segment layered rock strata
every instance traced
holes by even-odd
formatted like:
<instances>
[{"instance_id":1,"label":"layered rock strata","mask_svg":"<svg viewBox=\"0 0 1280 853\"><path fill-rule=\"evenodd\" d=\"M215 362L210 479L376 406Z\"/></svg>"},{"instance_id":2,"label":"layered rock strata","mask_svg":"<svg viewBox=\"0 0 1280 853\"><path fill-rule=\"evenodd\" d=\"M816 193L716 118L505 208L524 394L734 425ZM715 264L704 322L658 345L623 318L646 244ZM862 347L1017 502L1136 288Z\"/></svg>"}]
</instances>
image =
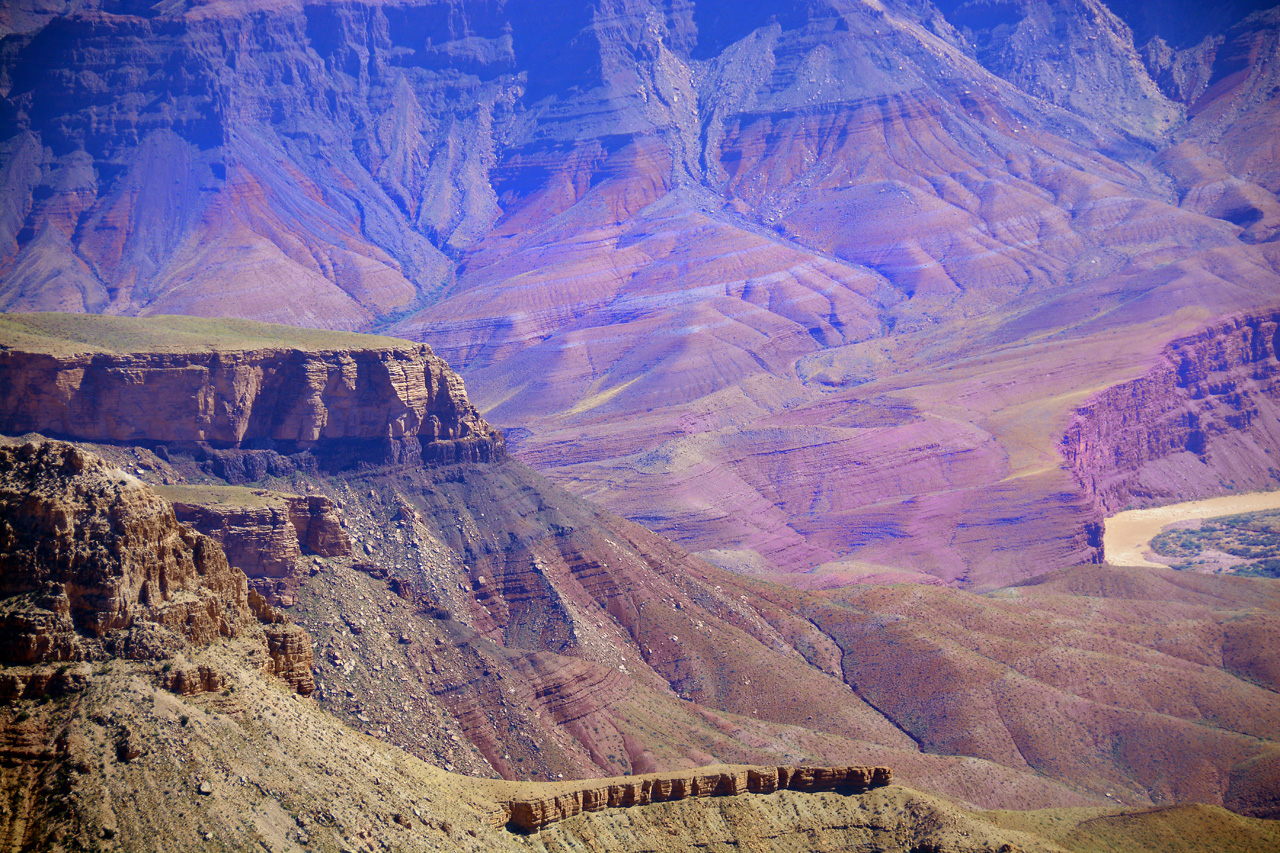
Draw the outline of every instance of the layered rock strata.
<instances>
[{"instance_id":1,"label":"layered rock strata","mask_svg":"<svg viewBox=\"0 0 1280 853\"><path fill-rule=\"evenodd\" d=\"M1229 318L1167 345L1155 366L1136 379L1110 387L1078 410L1061 442L1061 451L1071 471L1106 514L1133 505L1144 505L1203 497L1225 492L1276 487L1280 471L1280 309Z\"/></svg>"},{"instance_id":2,"label":"layered rock strata","mask_svg":"<svg viewBox=\"0 0 1280 853\"><path fill-rule=\"evenodd\" d=\"M239 453L313 454L325 465L339 467L368 463L489 461L504 456L504 440L468 402L462 380L428 346L385 339L386 346L351 349L256 348L150 352L113 352L59 342L60 346L0 348L0 433L40 432L62 438L111 443L190 446L204 451L226 479L242 479L270 468L271 460L245 459ZM55 325L57 315L33 316L23 321L38 332L42 319ZM132 320L147 332L152 321Z\"/></svg>"},{"instance_id":3,"label":"layered rock strata","mask_svg":"<svg viewBox=\"0 0 1280 853\"><path fill-rule=\"evenodd\" d=\"M282 494L259 491L252 493L263 500L254 505L214 502L196 502L183 492L182 498L172 497L163 488L161 493L170 496L177 519L219 542L231 565L245 573L251 585L274 604L288 606L293 603L299 579L298 560L304 554L326 557L348 556L352 553L350 541L342 527L338 508L326 497Z\"/></svg>"},{"instance_id":4,"label":"layered rock strata","mask_svg":"<svg viewBox=\"0 0 1280 853\"><path fill-rule=\"evenodd\" d=\"M170 505L136 479L82 449L57 441L0 447L0 655L0 662L23 665L109 659L160 660L180 654L188 645L203 646L225 637L261 638L265 668L304 693L312 691L310 638L249 587L245 574L231 567L217 543L179 523ZM221 683L214 673L172 673L173 688L183 693ZM0 688L5 695L22 695L30 685L6 681Z\"/></svg>"},{"instance_id":5,"label":"layered rock strata","mask_svg":"<svg viewBox=\"0 0 1280 853\"><path fill-rule=\"evenodd\" d=\"M514 798L494 818L495 823L518 832L534 832L565 819L580 814L702 797L736 796L749 793L768 794L781 790L857 793L889 785L892 780L892 769L885 767L857 766L831 767L808 767L769 766L732 768L688 772L676 775L654 775L614 782L591 784L562 793Z\"/></svg>"}]
</instances>

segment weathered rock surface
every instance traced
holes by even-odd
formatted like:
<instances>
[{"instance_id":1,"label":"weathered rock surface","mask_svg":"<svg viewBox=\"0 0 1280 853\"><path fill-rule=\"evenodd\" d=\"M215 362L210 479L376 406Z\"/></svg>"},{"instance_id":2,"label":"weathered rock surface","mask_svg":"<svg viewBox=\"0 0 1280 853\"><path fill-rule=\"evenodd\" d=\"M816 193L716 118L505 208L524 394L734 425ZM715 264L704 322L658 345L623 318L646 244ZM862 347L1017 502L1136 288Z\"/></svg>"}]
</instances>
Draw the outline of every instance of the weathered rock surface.
<instances>
[{"instance_id":1,"label":"weathered rock surface","mask_svg":"<svg viewBox=\"0 0 1280 853\"><path fill-rule=\"evenodd\" d=\"M319 495L298 496L285 494L284 499L289 506L290 522L297 534L297 538L303 553L326 557L348 556L352 553L350 540L342 526L341 511L326 497Z\"/></svg>"},{"instance_id":2,"label":"weathered rock surface","mask_svg":"<svg viewBox=\"0 0 1280 853\"><path fill-rule=\"evenodd\" d=\"M282 849L444 851L519 851L573 848L592 836L596 847L624 853L653 850L694 853L712 843L755 853L802 853L815 847L865 853L906 853L923 850L981 853L1017 848L1032 853L1054 853L1063 849L1044 838L1005 828L940 798L897 786L876 787L857 796L785 790L766 795L673 798L637 809L589 811L535 836L510 831L491 816L504 816L513 797L529 800L565 792L566 784L500 783L445 772L339 723L235 664L235 655L215 645L200 652L199 663L226 672L233 691L222 694L173 694L156 687L134 663L116 661L95 670L66 702L24 702L0 709L0 779L13 804L0 812L0 838L9 846L60 853L109 846L146 853L262 848L264 841ZM704 768L667 777L739 776L749 768ZM632 780L610 779L581 786L600 788ZM1238 820L1264 840L1261 826ZM632 824L632 830L615 825L620 816ZM1231 815L1212 809L1225 822Z\"/></svg>"},{"instance_id":3,"label":"weathered rock surface","mask_svg":"<svg viewBox=\"0 0 1280 853\"><path fill-rule=\"evenodd\" d=\"M892 780L891 768L862 766L834 767L777 766L701 770L672 775L654 774L601 785L581 786L567 792L514 798L495 818L495 823L522 832L534 832L578 814L633 807L692 798L769 794L781 790L821 792L862 793L873 788L889 785Z\"/></svg>"},{"instance_id":4,"label":"weathered rock surface","mask_svg":"<svg viewBox=\"0 0 1280 853\"><path fill-rule=\"evenodd\" d=\"M325 557L350 556L351 542L342 527L340 511L327 497L280 494L262 490L210 489L202 503L199 489L158 487L159 493L170 499L178 519L218 542L232 566L244 572L253 586L274 604L288 606L294 600L299 580L299 560L304 554Z\"/></svg>"},{"instance_id":5,"label":"weathered rock surface","mask_svg":"<svg viewBox=\"0 0 1280 853\"><path fill-rule=\"evenodd\" d=\"M221 638L261 638L268 668L304 695L312 691L310 639L306 632L286 620L249 586L243 572L231 567L217 543L179 523L170 505L138 480L80 448L59 441L0 446L0 646L0 660L12 664L88 661L119 657L137 660L169 659L190 646L206 646ZM181 667L165 670L164 682L178 693L214 688L221 683L218 673ZM19 696L32 686L5 680L4 693Z\"/></svg>"},{"instance_id":6,"label":"weathered rock surface","mask_svg":"<svg viewBox=\"0 0 1280 853\"><path fill-rule=\"evenodd\" d=\"M267 651L270 662L266 668L268 672L281 678L300 694L310 695L316 687L313 672L314 661L310 635L299 626L276 616L275 620L264 627L267 641Z\"/></svg>"},{"instance_id":7,"label":"weathered rock surface","mask_svg":"<svg viewBox=\"0 0 1280 853\"><path fill-rule=\"evenodd\" d=\"M202 645L237 633L253 621L244 574L232 569L215 543L179 524L170 506L135 479L84 451L67 444L43 443L0 448L0 592L7 598L4 659L14 662L69 661L100 658L120 646L128 648L135 632L144 626ZM135 655L148 653L145 642Z\"/></svg>"},{"instance_id":8,"label":"weathered rock surface","mask_svg":"<svg viewBox=\"0 0 1280 853\"><path fill-rule=\"evenodd\" d=\"M51 314L7 318L3 335L16 343L0 351L0 430L11 434L38 431L63 437L95 441L185 445L248 451L264 448L286 454L310 451L333 465L394 461L483 461L503 456L503 440L469 404L460 378L425 345L385 340L370 347L347 350L306 350L264 346L240 350L219 342L221 329L211 325L198 351L184 351L180 342L149 353L147 346L162 343L174 320L107 320L85 332L107 343L115 336L130 338L140 350L122 352L64 337L66 319ZM258 326L252 331L269 340L271 328ZM290 332L281 328L278 335L287 341Z\"/></svg>"},{"instance_id":9,"label":"weathered rock surface","mask_svg":"<svg viewBox=\"0 0 1280 853\"><path fill-rule=\"evenodd\" d=\"M1280 481L1280 365L1280 312L1270 311L1231 318L1170 343L1153 367L1140 377L1105 390L1079 409L1061 443L1062 453L1076 478L1108 514L1129 507L1205 497L1230 491L1275 488Z\"/></svg>"}]
</instances>

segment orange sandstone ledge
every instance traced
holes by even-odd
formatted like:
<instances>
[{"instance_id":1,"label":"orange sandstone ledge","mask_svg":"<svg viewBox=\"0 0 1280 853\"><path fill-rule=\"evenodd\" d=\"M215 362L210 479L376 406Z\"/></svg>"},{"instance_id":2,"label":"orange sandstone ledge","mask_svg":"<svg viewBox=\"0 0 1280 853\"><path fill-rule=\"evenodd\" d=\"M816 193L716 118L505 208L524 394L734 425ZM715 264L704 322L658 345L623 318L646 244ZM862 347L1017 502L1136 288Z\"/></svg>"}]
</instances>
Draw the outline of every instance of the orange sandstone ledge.
<instances>
[{"instance_id":1,"label":"orange sandstone ledge","mask_svg":"<svg viewBox=\"0 0 1280 853\"><path fill-rule=\"evenodd\" d=\"M767 794L780 791L859 793L891 784L892 770L886 767L858 766L723 766L685 771L673 774L651 774L616 780L586 780L570 783L539 783L536 788L545 794L517 793L492 818L495 826L504 826L515 832L535 832L557 822L584 812L592 812L700 797L734 796L749 793Z\"/></svg>"}]
</instances>

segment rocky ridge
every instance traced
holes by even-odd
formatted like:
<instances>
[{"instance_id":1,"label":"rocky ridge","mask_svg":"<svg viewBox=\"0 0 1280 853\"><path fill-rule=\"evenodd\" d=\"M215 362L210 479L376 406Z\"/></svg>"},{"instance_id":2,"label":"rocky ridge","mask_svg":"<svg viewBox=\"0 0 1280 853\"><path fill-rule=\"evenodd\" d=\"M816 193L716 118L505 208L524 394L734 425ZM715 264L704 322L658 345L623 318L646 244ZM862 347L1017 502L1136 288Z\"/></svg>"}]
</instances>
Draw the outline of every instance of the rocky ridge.
<instances>
[{"instance_id":1,"label":"rocky ridge","mask_svg":"<svg viewBox=\"0 0 1280 853\"><path fill-rule=\"evenodd\" d=\"M651 775L608 784L576 787L573 791L512 799L503 811L495 815L495 821L516 831L535 832L579 814L705 797L738 796L744 794L771 794L781 790L858 793L891 784L892 772L889 768L860 766L834 767L777 766L736 768L718 771L710 767L678 775Z\"/></svg>"},{"instance_id":2,"label":"rocky ridge","mask_svg":"<svg viewBox=\"0 0 1280 853\"><path fill-rule=\"evenodd\" d=\"M1078 849L1026 831L995 826L986 818L904 788L874 786L888 776L871 768L757 767L709 768L587 783L505 783L459 777L428 766L394 747L340 725L315 705L262 680L238 638L188 650L191 678L218 673L221 691L177 689L188 677L166 679L150 662L110 660L73 664L60 674L43 665L9 668L44 674L53 702L32 697L12 699L0 711L0 780L15 797L0 813L0 838L12 845L55 851L97 847L107 850L205 850L211 846L374 851L390 846L408 851L533 849L698 850L713 842L749 850L802 851L818 846L859 851L947 850L968 853ZM1231 821L1254 841L1241 849L1267 849L1266 826L1210 809L1215 831ZM507 831L519 812L531 825L561 815L534 837ZM642 798L647 786L651 803L630 808L592 809ZM677 792L719 794L745 788L749 795L676 798ZM843 786L867 792L854 796L819 791Z\"/></svg>"},{"instance_id":3,"label":"rocky ridge","mask_svg":"<svg viewBox=\"0 0 1280 853\"><path fill-rule=\"evenodd\" d=\"M321 495L341 511L354 554L298 560L296 601L289 612L315 638L316 697L326 714L431 763L480 776L547 780L678 772L710 763L894 766L896 778L990 808L1099 804L1111 796L1143 805L1200 799L1263 815L1274 813L1275 742L1280 709L1267 679L1274 680L1275 589L1263 581L1081 567L1064 575L1092 585L1005 589L988 596L914 586L803 593L720 571L641 527L565 493L513 459L438 465L368 465L331 472L295 466L248 489L230 487L211 473L207 458L142 446L98 445L101 453L145 481L178 483L216 505L220 493ZM228 673L191 651L170 667L172 690L207 690ZM282 656L307 652L282 636L273 647ZM1129 749L1138 730L1145 749Z\"/></svg>"},{"instance_id":4,"label":"rocky ridge","mask_svg":"<svg viewBox=\"0 0 1280 853\"><path fill-rule=\"evenodd\" d=\"M223 477L256 479L283 455L312 454L325 465L342 467L360 463L479 461L503 457L502 435L485 423L467 399L461 379L425 345L389 340L365 349L339 350L213 347L201 350L146 352L146 344L164 336L167 321L142 322L117 318L102 333L142 336L140 351L117 352L75 339L59 339L65 319L55 315L29 315L8 319L11 334L45 335L46 348L0 351L0 429L12 435L35 430L66 438L105 442L136 442L202 449ZM215 322L206 339L213 341L221 337Z\"/></svg>"}]
</instances>

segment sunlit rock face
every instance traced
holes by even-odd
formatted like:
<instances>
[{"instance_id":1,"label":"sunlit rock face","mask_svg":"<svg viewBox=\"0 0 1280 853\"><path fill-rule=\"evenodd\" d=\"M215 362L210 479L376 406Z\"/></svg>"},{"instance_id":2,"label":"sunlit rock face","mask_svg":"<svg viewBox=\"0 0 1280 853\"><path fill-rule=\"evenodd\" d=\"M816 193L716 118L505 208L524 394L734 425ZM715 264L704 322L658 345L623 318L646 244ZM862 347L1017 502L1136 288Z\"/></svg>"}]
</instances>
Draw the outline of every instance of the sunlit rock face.
<instances>
[{"instance_id":1,"label":"sunlit rock face","mask_svg":"<svg viewBox=\"0 0 1280 853\"><path fill-rule=\"evenodd\" d=\"M1011 3L731 3L714 0L545 3L459 2L163 5L101 3L70 13L37 3L4 12L0 83L0 305L7 309L229 315L331 328L382 329L427 342L461 371L489 421L508 429L517 452L559 481L737 570L797 572L823 565L821 584L874 575L987 585L1032 574L1048 562L1093 559L1091 503L1057 452L1073 408L1098 390L1137 375L1169 340L1272 300L1277 292L1277 13L1245 0L1205 12L1195 4L1046 0Z\"/></svg>"}]
</instances>

